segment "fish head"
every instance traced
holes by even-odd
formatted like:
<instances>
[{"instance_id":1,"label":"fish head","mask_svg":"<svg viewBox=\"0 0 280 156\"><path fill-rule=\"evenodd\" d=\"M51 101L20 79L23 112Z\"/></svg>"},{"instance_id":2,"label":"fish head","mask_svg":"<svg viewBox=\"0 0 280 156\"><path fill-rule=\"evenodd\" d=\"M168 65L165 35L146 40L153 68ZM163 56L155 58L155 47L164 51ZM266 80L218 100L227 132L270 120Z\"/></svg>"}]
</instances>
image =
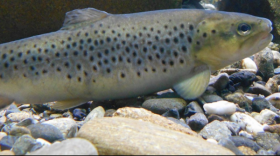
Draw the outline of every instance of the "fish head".
<instances>
[{"instance_id":1,"label":"fish head","mask_svg":"<svg viewBox=\"0 0 280 156\"><path fill-rule=\"evenodd\" d=\"M272 24L270 20L245 14L239 13L215 12L210 12L197 26L193 39L193 42L191 47L191 51L194 56L197 60L209 65L212 71L220 69L224 67L242 59L250 56L262 50L270 43L273 38L272 34L270 33L272 30Z\"/></svg>"}]
</instances>

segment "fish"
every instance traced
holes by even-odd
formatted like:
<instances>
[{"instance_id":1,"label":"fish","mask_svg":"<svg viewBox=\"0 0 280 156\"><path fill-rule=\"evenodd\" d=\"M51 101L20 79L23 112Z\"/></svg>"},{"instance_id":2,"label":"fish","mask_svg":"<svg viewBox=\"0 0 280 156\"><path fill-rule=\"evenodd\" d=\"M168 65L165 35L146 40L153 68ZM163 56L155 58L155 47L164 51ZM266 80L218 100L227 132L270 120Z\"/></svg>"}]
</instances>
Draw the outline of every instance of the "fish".
<instances>
[{"instance_id":1,"label":"fish","mask_svg":"<svg viewBox=\"0 0 280 156\"><path fill-rule=\"evenodd\" d=\"M62 28L58 31L31 37L11 42L0 44L0 106L4 107L12 103L25 104L39 104L56 101L53 107L57 109L64 109L71 108L90 101L110 100L134 97L172 88L184 99L194 99L202 95L209 83L211 72L220 69L237 61L250 56L265 48L272 41L272 24L270 20L245 14L193 9L169 9L127 14L112 14L92 8L85 8L67 12Z\"/></svg>"}]
</instances>

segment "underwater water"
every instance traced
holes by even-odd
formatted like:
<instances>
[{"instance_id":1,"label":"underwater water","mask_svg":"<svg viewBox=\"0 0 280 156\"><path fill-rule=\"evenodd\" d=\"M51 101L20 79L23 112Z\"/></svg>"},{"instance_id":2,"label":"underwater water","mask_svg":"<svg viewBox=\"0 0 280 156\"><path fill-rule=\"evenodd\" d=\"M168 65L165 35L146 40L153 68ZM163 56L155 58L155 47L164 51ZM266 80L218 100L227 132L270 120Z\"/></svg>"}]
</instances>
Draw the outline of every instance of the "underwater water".
<instances>
[{"instance_id":1,"label":"underwater water","mask_svg":"<svg viewBox=\"0 0 280 156\"><path fill-rule=\"evenodd\" d=\"M24 155L29 154L37 155L66 154L89 155L140 155L144 154L159 155L200 155L204 154L237 155L278 155L280 151L280 92L279 13L280 1L274 0L81 0L61 0L49 1L27 0L0 0L0 108L0 154Z\"/></svg>"}]
</instances>

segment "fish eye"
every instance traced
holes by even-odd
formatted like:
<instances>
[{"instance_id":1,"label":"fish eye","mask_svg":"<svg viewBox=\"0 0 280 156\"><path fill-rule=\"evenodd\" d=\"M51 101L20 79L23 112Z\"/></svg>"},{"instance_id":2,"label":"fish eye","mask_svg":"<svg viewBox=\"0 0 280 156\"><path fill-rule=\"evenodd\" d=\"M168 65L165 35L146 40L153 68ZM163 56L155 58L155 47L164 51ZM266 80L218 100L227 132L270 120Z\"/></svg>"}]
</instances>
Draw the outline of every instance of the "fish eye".
<instances>
[{"instance_id":1,"label":"fish eye","mask_svg":"<svg viewBox=\"0 0 280 156\"><path fill-rule=\"evenodd\" d=\"M238 29L238 33L243 36L246 35L248 35L251 31L251 26L245 23L241 23L240 25L239 23Z\"/></svg>"}]
</instances>

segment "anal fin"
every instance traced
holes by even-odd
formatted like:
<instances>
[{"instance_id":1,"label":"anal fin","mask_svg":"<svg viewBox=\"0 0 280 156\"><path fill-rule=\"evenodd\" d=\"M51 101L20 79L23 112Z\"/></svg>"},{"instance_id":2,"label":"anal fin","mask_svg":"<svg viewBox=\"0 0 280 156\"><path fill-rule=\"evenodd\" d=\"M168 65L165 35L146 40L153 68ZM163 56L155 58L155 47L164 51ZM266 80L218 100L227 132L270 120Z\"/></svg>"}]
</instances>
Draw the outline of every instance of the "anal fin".
<instances>
[{"instance_id":1,"label":"anal fin","mask_svg":"<svg viewBox=\"0 0 280 156\"><path fill-rule=\"evenodd\" d=\"M185 80L173 86L173 87L178 94L185 99L190 100L194 99L202 95L206 89L210 80L211 72L208 67L208 69L202 71L198 73L192 77Z\"/></svg>"},{"instance_id":2,"label":"anal fin","mask_svg":"<svg viewBox=\"0 0 280 156\"><path fill-rule=\"evenodd\" d=\"M72 108L78 106L87 102L89 102L83 99L71 99L73 100L58 101L56 101L52 107L54 109L63 110Z\"/></svg>"}]
</instances>

